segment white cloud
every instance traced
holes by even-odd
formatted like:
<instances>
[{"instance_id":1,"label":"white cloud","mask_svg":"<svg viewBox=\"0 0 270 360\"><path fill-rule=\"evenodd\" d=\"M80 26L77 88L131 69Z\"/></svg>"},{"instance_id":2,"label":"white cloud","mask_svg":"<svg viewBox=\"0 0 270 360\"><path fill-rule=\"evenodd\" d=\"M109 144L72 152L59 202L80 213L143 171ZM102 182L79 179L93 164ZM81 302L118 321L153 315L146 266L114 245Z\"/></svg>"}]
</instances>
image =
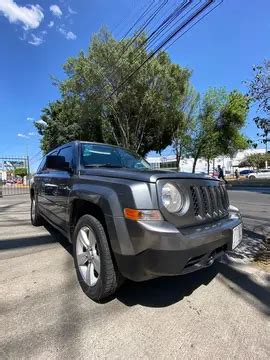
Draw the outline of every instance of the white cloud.
<instances>
[{"instance_id":1,"label":"white cloud","mask_svg":"<svg viewBox=\"0 0 270 360\"><path fill-rule=\"evenodd\" d=\"M74 40L78 37L71 31L67 31L63 26L61 27L59 27L59 32L63 35L64 35L67 40Z\"/></svg>"},{"instance_id":2,"label":"white cloud","mask_svg":"<svg viewBox=\"0 0 270 360\"><path fill-rule=\"evenodd\" d=\"M62 16L62 12L59 6L57 5L51 5L50 8L49 8L53 15L60 18Z\"/></svg>"},{"instance_id":3,"label":"white cloud","mask_svg":"<svg viewBox=\"0 0 270 360\"><path fill-rule=\"evenodd\" d=\"M45 40L41 37L37 36L33 34L31 34L32 39L27 42L32 45L37 46L41 45L44 41Z\"/></svg>"},{"instance_id":4,"label":"white cloud","mask_svg":"<svg viewBox=\"0 0 270 360\"><path fill-rule=\"evenodd\" d=\"M30 117L27 117L27 121L34 121L34 118Z\"/></svg>"},{"instance_id":5,"label":"white cloud","mask_svg":"<svg viewBox=\"0 0 270 360\"><path fill-rule=\"evenodd\" d=\"M68 12L72 15L78 14L77 13L77 12L73 10L69 5L68 7Z\"/></svg>"},{"instance_id":6,"label":"white cloud","mask_svg":"<svg viewBox=\"0 0 270 360\"><path fill-rule=\"evenodd\" d=\"M29 131L28 136L35 136L35 133L34 132L30 132Z\"/></svg>"},{"instance_id":7,"label":"white cloud","mask_svg":"<svg viewBox=\"0 0 270 360\"><path fill-rule=\"evenodd\" d=\"M40 24L44 17L42 9L39 5L32 5L22 6L18 5L14 0L0 0L0 12L8 19L10 23L15 23L22 22L25 30L38 28Z\"/></svg>"},{"instance_id":8,"label":"white cloud","mask_svg":"<svg viewBox=\"0 0 270 360\"><path fill-rule=\"evenodd\" d=\"M66 33L66 39L69 40L76 40L77 36L72 32L70 31Z\"/></svg>"},{"instance_id":9,"label":"white cloud","mask_svg":"<svg viewBox=\"0 0 270 360\"><path fill-rule=\"evenodd\" d=\"M28 139L29 137L28 136L24 134L18 133L17 136L19 137Z\"/></svg>"},{"instance_id":10,"label":"white cloud","mask_svg":"<svg viewBox=\"0 0 270 360\"><path fill-rule=\"evenodd\" d=\"M34 122L36 123L44 126L47 126L47 123L41 119L38 120Z\"/></svg>"},{"instance_id":11,"label":"white cloud","mask_svg":"<svg viewBox=\"0 0 270 360\"><path fill-rule=\"evenodd\" d=\"M48 25L49 28L52 28L54 25L54 21L50 21Z\"/></svg>"}]
</instances>

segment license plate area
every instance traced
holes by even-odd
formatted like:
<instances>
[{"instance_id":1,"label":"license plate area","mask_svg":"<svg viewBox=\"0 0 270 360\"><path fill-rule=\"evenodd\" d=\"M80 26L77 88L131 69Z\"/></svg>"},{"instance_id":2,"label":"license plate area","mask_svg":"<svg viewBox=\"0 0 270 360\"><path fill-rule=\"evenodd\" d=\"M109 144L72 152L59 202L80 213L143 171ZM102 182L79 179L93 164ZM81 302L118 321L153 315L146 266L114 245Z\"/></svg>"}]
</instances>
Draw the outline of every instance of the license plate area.
<instances>
[{"instance_id":1,"label":"license plate area","mask_svg":"<svg viewBox=\"0 0 270 360\"><path fill-rule=\"evenodd\" d=\"M243 237L242 232L243 234L242 228L242 224L240 224L233 229L233 234L232 249L235 249L239 244L242 240L242 235Z\"/></svg>"}]
</instances>

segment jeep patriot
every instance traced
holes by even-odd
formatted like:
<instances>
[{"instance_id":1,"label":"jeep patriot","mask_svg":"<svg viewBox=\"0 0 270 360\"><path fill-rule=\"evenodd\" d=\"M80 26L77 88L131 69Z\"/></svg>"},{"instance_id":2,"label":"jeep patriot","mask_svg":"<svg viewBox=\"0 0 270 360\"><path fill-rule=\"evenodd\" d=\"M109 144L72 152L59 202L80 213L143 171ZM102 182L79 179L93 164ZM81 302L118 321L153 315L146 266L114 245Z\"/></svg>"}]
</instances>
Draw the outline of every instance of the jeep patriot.
<instances>
[{"instance_id":1,"label":"jeep patriot","mask_svg":"<svg viewBox=\"0 0 270 360\"><path fill-rule=\"evenodd\" d=\"M188 273L209 266L226 251L235 248L242 240L242 220L238 209L230 205L226 189L223 183L212 177L203 175L151 169L150 165L140 156L124 148L103 144L80 141L74 141L54 149L44 157L38 169L31 187L31 223L36 226L41 225L45 220L64 234L73 245L74 262L79 283L84 292L93 300L98 301L114 293L126 277L134 281L142 281L162 276L170 276Z\"/></svg>"}]
</instances>

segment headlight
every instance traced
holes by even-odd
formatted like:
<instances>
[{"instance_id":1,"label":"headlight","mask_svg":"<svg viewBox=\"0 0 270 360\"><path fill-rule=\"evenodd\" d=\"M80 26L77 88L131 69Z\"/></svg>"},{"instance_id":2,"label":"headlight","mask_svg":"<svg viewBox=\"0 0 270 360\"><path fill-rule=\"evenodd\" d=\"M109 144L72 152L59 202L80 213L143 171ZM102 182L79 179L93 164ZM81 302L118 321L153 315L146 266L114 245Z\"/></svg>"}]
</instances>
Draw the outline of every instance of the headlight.
<instances>
[{"instance_id":1,"label":"headlight","mask_svg":"<svg viewBox=\"0 0 270 360\"><path fill-rule=\"evenodd\" d=\"M180 212L185 206L185 196L183 196L177 187L171 183L165 183L162 188L161 192L161 196L162 202L164 206L169 212L173 213Z\"/></svg>"}]
</instances>

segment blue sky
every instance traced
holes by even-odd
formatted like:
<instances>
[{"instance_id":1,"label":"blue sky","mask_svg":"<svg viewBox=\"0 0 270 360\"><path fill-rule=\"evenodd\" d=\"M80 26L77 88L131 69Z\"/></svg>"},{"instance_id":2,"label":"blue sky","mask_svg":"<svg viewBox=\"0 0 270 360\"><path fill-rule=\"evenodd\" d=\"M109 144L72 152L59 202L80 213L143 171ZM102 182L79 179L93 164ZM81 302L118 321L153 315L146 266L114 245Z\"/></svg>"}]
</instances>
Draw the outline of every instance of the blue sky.
<instances>
[{"instance_id":1,"label":"blue sky","mask_svg":"<svg viewBox=\"0 0 270 360\"><path fill-rule=\"evenodd\" d=\"M1 46L0 69L0 155L23 155L28 151L31 159L39 150L39 140L31 119L39 120L40 111L49 101L57 99L59 95L57 90L51 83L51 75L63 78L62 66L68 57L77 55L79 51L87 49L92 34L105 25L118 36L122 35L136 17L139 2L142 6L146 0L38 0L17 1L13 0L0 0L0 42ZM198 91L203 92L210 86L224 86L229 90L236 89L247 92L243 81L252 77L252 66L270 57L270 23L269 19L270 7L269 0L252 1L246 0L225 0L219 7L174 44L169 50L172 60L193 70L192 81ZM256 138L256 128L252 121L255 111L250 112L246 133L250 138Z\"/></svg>"}]
</instances>

